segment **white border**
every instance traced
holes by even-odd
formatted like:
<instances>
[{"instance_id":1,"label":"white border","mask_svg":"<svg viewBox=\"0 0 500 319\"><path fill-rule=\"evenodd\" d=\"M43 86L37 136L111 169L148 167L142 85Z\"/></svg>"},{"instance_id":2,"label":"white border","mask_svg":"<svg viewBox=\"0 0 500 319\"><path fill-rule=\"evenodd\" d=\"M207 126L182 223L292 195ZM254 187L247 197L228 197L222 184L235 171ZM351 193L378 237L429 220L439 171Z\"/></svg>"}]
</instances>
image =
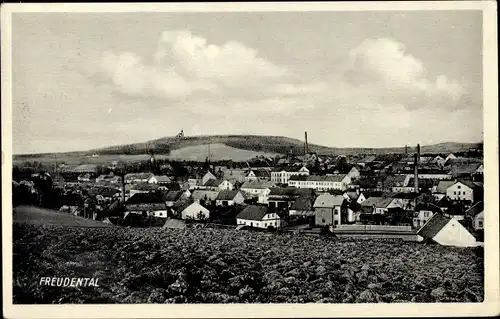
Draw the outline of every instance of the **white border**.
<instances>
[{"instance_id":1,"label":"white border","mask_svg":"<svg viewBox=\"0 0 500 319\"><path fill-rule=\"evenodd\" d=\"M452 317L498 315L500 311L499 274L499 230L498 179L498 111L497 36L496 1L451 1L433 2L427 1L399 2L386 2L372 2L258 3L237 3L131 4L3 4L1 8L2 61L2 185L3 275L4 317L9 318L190 318L198 317L209 318L231 317L236 318L261 317L375 317L413 316L417 317L436 316L448 316ZM12 210L11 169L12 165L11 78L11 13L16 12L208 12L280 11L390 11L431 10L483 10L483 85L485 177L485 207L486 213L485 234L485 301L481 304L343 304L339 305L313 304L266 305L262 304L242 305L113 305L12 305Z\"/></svg>"}]
</instances>

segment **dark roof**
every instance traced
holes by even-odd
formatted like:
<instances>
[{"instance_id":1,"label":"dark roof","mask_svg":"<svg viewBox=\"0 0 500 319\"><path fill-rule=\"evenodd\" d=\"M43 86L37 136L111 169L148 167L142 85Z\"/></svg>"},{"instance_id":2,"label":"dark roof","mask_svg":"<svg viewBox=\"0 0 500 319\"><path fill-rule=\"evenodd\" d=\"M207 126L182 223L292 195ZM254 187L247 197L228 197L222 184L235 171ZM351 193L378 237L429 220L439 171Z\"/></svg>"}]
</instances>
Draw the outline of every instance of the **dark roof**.
<instances>
[{"instance_id":1,"label":"dark roof","mask_svg":"<svg viewBox=\"0 0 500 319\"><path fill-rule=\"evenodd\" d=\"M417 231L417 234L425 238L429 238L431 239L435 237L439 232L450 220L450 218L448 218L440 214L434 214L428 222L421 228Z\"/></svg>"},{"instance_id":2,"label":"dark roof","mask_svg":"<svg viewBox=\"0 0 500 319\"><path fill-rule=\"evenodd\" d=\"M100 192L99 194L105 197L113 197L115 194L120 192L120 190L112 188L103 188Z\"/></svg>"},{"instance_id":3,"label":"dark roof","mask_svg":"<svg viewBox=\"0 0 500 319\"><path fill-rule=\"evenodd\" d=\"M165 201L162 195L157 193L137 193L133 195L126 201L126 205L133 204L143 204L160 203L164 203Z\"/></svg>"},{"instance_id":4,"label":"dark roof","mask_svg":"<svg viewBox=\"0 0 500 319\"><path fill-rule=\"evenodd\" d=\"M427 179L419 178L418 180L419 188L431 188L439 183L439 180L437 179ZM408 187L414 187L414 179L413 177L409 179Z\"/></svg>"},{"instance_id":5,"label":"dark roof","mask_svg":"<svg viewBox=\"0 0 500 319\"><path fill-rule=\"evenodd\" d=\"M268 208L269 207L253 205L250 205L244 208L237 216L238 219L253 220L260 221L266 215Z\"/></svg>"},{"instance_id":6,"label":"dark roof","mask_svg":"<svg viewBox=\"0 0 500 319\"><path fill-rule=\"evenodd\" d=\"M310 196L305 196L303 195L296 200L291 207L290 210L303 211L310 211L314 210L313 206L314 204L314 198Z\"/></svg>"},{"instance_id":7,"label":"dark roof","mask_svg":"<svg viewBox=\"0 0 500 319\"><path fill-rule=\"evenodd\" d=\"M415 210L417 212L423 210L427 211L431 211L435 213L440 213L442 212L440 208L437 206L431 203L420 203L416 205Z\"/></svg>"},{"instance_id":8,"label":"dark roof","mask_svg":"<svg viewBox=\"0 0 500 319\"><path fill-rule=\"evenodd\" d=\"M238 190L223 190L221 191L220 191L216 199L217 200L233 200L239 192Z\"/></svg>"},{"instance_id":9,"label":"dark roof","mask_svg":"<svg viewBox=\"0 0 500 319\"><path fill-rule=\"evenodd\" d=\"M260 170L252 169L251 171L253 172L256 177L270 177L270 175L269 171L265 170Z\"/></svg>"},{"instance_id":10,"label":"dark roof","mask_svg":"<svg viewBox=\"0 0 500 319\"><path fill-rule=\"evenodd\" d=\"M484 211L484 203L481 201L479 201L468 209L465 213L466 215L474 217L475 216Z\"/></svg>"},{"instance_id":11,"label":"dark roof","mask_svg":"<svg viewBox=\"0 0 500 319\"><path fill-rule=\"evenodd\" d=\"M252 189L264 189L269 188L275 186L275 183L266 181L245 181L241 187L243 190L243 188Z\"/></svg>"},{"instance_id":12,"label":"dark roof","mask_svg":"<svg viewBox=\"0 0 500 319\"><path fill-rule=\"evenodd\" d=\"M404 185L404 181L406 180L407 176L408 175L395 175L391 176L387 176L383 183L384 187L403 187Z\"/></svg>"},{"instance_id":13,"label":"dark roof","mask_svg":"<svg viewBox=\"0 0 500 319\"><path fill-rule=\"evenodd\" d=\"M277 172L285 171L288 172L297 172L301 170L304 166L302 165L298 165L300 166L281 167L276 168L272 171Z\"/></svg>"},{"instance_id":14,"label":"dark roof","mask_svg":"<svg viewBox=\"0 0 500 319\"><path fill-rule=\"evenodd\" d=\"M450 205L445 211L446 214L448 215L459 216L463 216L465 213L465 209L463 205L461 204L453 204L455 205Z\"/></svg>"},{"instance_id":15,"label":"dark roof","mask_svg":"<svg viewBox=\"0 0 500 319\"><path fill-rule=\"evenodd\" d=\"M182 196L183 192L184 191L169 191L165 193L164 194L164 200L167 201L171 202L176 201Z\"/></svg>"},{"instance_id":16,"label":"dark roof","mask_svg":"<svg viewBox=\"0 0 500 319\"><path fill-rule=\"evenodd\" d=\"M214 187L218 187L223 181L224 180L218 179L210 179L203 185L205 186Z\"/></svg>"},{"instance_id":17,"label":"dark roof","mask_svg":"<svg viewBox=\"0 0 500 319\"><path fill-rule=\"evenodd\" d=\"M271 189L270 187L270 192L269 196L277 196L294 197L306 194L313 194L315 190L311 189L304 188L286 187L272 187Z\"/></svg>"},{"instance_id":18,"label":"dark roof","mask_svg":"<svg viewBox=\"0 0 500 319\"><path fill-rule=\"evenodd\" d=\"M355 191L349 191L345 193L351 200L357 200L359 198L360 194L359 194Z\"/></svg>"}]
</instances>

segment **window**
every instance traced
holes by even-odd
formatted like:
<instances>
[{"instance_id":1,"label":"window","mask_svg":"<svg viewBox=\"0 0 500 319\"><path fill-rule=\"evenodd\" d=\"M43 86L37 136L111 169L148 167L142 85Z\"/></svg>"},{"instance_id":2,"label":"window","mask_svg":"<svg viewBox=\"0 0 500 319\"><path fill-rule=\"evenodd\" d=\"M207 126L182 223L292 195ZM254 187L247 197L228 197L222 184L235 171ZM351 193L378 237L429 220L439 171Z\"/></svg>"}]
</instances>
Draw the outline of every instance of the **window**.
<instances>
[{"instance_id":1,"label":"window","mask_svg":"<svg viewBox=\"0 0 500 319\"><path fill-rule=\"evenodd\" d=\"M459 185L457 185L457 189L461 189L461 186Z\"/></svg>"},{"instance_id":2,"label":"window","mask_svg":"<svg viewBox=\"0 0 500 319\"><path fill-rule=\"evenodd\" d=\"M334 222L335 225L338 225L338 221L336 219Z\"/></svg>"},{"instance_id":3,"label":"window","mask_svg":"<svg viewBox=\"0 0 500 319\"><path fill-rule=\"evenodd\" d=\"M456 191L454 191L453 194L456 195Z\"/></svg>"},{"instance_id":4,"label":"window","mask_svg":"<svg viewBox=\"0 0 500 319\"><path fill-rule=\"evenodd\" d=\"M483 221L478 221L478 226L479 228L483 228Z\"/></svg>"}]
</instances>

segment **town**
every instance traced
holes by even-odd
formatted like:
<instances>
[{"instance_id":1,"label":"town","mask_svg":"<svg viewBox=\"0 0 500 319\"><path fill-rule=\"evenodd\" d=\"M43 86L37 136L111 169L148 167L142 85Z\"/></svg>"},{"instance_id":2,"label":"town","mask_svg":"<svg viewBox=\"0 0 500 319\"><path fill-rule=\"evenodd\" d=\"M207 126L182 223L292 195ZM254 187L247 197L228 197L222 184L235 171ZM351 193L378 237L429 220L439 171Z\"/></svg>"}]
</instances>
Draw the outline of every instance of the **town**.
<instances>
[{"instance_id":1,"label":"town","mask_svg":"<svg viewBox=\"0 0 500 319\"><path fill-rule=\"evenodd\" d=\"M72 166L60 162L52 167L30 162L13 167L13 205L33 205L57 210L62 213L122 226L141 227L185 227L189 226L234 228L243 231L291 232L305 234L328 234L339 237L396 239L432 242L448 246L474 247L482 243L484 223L483 184L483 149L444 154L421 154L420 145L413 147L405 146L405 153L376 155L370 154L344 155L319 154L309 151L306 132L302 154L292 151L288 154L274 157L258 156L246 162L212 161L209 149L205 162L194 162L159 159L152 152L147 161L112 161L106 165L88 164ZM176 138L184 138L183 130Z\"/></svg>"}]
</instances>

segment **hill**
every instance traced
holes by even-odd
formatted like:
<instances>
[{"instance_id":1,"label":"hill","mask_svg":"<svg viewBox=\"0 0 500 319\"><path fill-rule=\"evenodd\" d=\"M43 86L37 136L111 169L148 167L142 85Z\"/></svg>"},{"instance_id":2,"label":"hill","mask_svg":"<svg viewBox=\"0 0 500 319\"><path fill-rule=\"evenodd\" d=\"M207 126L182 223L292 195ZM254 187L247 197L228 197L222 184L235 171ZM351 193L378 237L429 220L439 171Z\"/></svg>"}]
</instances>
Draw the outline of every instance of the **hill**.
<instances>
[{"instance_id":1,"label":"hill","mask_svg":"<svg viewBox=\"0 0 500 319\"><path fill-rule=\"evenodd\" d=\"M81 152L58 153L56 158L55 154L34 154L14 155L14 164L30 161L48 162L63 161L73 164L92 163L104 163L115 160L146 160L149 152L154 151L157 158L166 158L180 160L204 160L208 153L208 145L210 145L212 160L226 159L230 158L235 161L242 161L260 155L273 156L277 154L286 154L291 151L297 155L302 155L304 151L304 142L300 140L281 136L237 135L215 135L213 136L193 136L181 138L173 137L166 137L153 140L147 142L113 146ZM309 143L309 151L324 155L345 155L368 154L404 153L404 147L384 148L344 148L328 147ZM473 148L482 148L482 143L463 143L448 142L431 145L422 145L421 154L438 153L463 152ZM407 150L411 153L415 152L415 147L411 147ZM94 153L101 155L95 158L89 156Z\"/></svg>"}]
</instances>

